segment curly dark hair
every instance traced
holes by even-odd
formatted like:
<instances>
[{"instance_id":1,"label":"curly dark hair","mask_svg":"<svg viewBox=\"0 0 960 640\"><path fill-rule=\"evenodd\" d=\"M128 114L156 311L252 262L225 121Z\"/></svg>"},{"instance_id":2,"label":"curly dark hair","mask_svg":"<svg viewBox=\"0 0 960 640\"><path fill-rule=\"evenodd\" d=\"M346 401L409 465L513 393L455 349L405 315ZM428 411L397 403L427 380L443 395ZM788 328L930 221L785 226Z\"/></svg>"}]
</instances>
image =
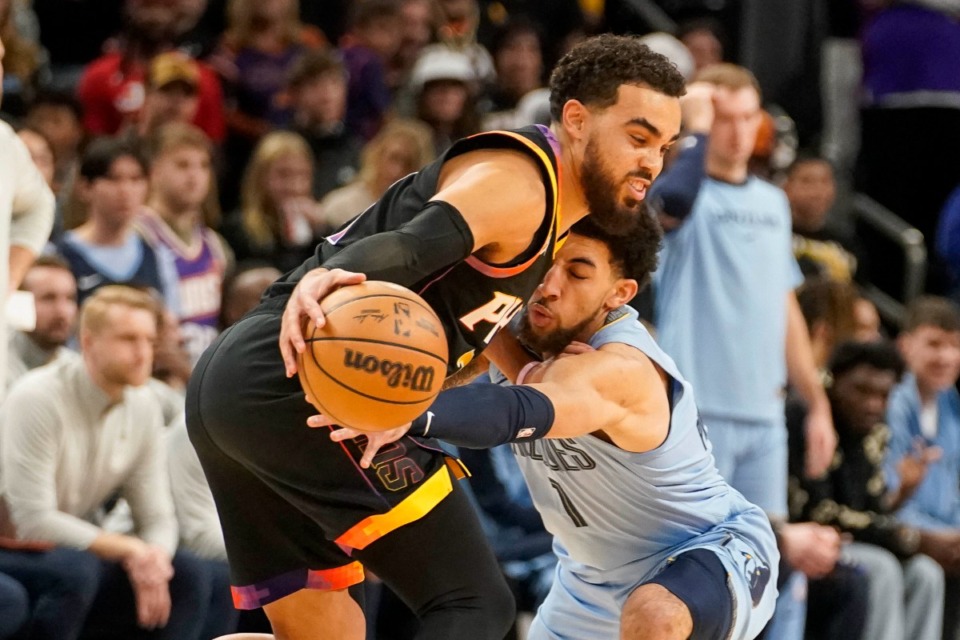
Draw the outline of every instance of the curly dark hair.
<instances>
[{"instance_id":1,"label":"curly dark hair","mask_svg":"<svg viewBox=\"0 0 960 640\"><path fill-rule=\"evenodd\" d=\"M653 273L656 269L663 236L663 230L658 220L644 205L640 210L633 223L621 232L612 233L603 229L589 215L571 226L571 233L599 241L605 244L610 252L612 264L622 277L636 280L641 290L649 283Z\"/></svg>"},{"instance_id":2,"label":"curly dark hair","mask_svg":"<svg viewBox=\"0 0 960 640\"><path fill-rule=\"evenodd\" d=\"M644 85L672 97L681 97L685 92L685 80L676 67L668 58L651 50L636 37L605 34L584 41L573 48L558 62L550 77L550 108L552 118L559 122L565 102L575 99L591 107L605 108L615 103L620 85Z\"/></svg>"},{"instance_id":3,"label":"curly dark hair","mask_svg":"<svg viewBox=\"0 0 960 640\"><path fill-rule=\"evenodd\" d=\"M905 365L896 347L888 341L861 342L851 341L844 342L837 346L830 359L828 369L835 380L860 365L867 365L875 369L893 372L898 380L905 371Z\"/></svg>"}]
</instances>

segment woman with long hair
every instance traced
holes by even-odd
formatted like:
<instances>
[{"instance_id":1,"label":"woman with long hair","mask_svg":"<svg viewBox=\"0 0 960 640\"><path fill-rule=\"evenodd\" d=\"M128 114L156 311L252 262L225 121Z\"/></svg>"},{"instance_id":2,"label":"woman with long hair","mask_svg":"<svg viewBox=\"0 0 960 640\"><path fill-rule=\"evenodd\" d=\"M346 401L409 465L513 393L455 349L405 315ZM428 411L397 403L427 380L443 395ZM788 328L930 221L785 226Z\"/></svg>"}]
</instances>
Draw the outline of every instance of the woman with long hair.
<instances>
[{"instance_id":1,"label":"woman with long hair","mask_svg":"<svg viewBox=\"0 0 960 640\"><path fill-rule=\"evenodd\" d=\"M329 229L337 228L378 200L388 187L401 178L420 169L435 158L431 130L419 121L397 119L388 122L381 130L363 149L361 161L361 167L357 177L353 182L328 194L319 204L323 222Z\"/></svg>"},{"instance_id":2,"label":"woman with long hair","mask_svg":"<svg viewBox=\"0 0 960 640\"><path fill-rule=\"evenodd\" d=\"M302 137L292 132L274 132L265 136L256 147L248 164L241 184L239 210L224 225L222 233L234 250L238 261L253 258L264 260L282 271L288 271L309 257L325 229L319 216L317 204L312 198L313 157L308 145Z\"/></svg>"}]
</instances>

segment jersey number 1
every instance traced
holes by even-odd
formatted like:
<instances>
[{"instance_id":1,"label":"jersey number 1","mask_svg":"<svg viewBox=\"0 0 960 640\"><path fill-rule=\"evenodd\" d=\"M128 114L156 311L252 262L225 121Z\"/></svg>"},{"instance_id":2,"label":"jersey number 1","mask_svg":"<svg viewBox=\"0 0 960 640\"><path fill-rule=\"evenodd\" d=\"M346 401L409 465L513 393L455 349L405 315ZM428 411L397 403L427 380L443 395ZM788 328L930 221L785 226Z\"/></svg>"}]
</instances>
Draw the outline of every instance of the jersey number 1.
<instances>
[{"instance_id":1,"label":"jersey number 1","mask_svg":"<svg viewBox=\"0 0 960 640\"><path fill-rule=\"evenodd\" d=\"M564 509L576 527L583 527L588 525L585 519L577 509L573 502L564 490L562 486L554 479L550 479L550 484L557 492L561 503Z\"/></svg>"}]
</instances>

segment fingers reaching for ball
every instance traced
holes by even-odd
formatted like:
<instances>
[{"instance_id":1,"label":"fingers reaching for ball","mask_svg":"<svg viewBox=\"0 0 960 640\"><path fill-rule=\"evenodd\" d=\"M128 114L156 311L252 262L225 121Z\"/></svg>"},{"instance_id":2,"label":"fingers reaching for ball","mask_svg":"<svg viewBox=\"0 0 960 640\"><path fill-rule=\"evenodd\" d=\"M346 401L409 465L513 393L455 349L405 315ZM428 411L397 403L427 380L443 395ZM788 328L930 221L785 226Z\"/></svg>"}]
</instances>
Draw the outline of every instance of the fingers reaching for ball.
<instances>
[{"instance_id":1,"label":"fingers reaching for ball","mask_svg":"<svg viewBox=\"0 0 960 640\"><path fill-rule=\"evenodd\" d=\"M362 437L366 439L366 443L363 447L363 454L360 461L361 468L369 468L373 463L375 457L381 448L400 439L405 436L411 426L409 423L400 427L386 431L366 432L347 427L332 430L329 437L334 443L349 439L354 439ZM327 416L317 415L308 419L308 425L312 427L331 426L333 423Z\"/></svg>"}]
</instances>

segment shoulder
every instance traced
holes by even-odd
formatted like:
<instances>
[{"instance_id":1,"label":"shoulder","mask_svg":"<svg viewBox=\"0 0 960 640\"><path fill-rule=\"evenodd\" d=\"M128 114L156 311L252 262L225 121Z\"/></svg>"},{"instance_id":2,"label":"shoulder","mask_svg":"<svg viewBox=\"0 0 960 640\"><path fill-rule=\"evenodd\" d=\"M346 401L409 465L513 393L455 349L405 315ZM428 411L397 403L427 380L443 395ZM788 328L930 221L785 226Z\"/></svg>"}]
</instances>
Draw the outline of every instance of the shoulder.
<instances>
[{"instance_id":1,"label":"shoulder","mask_svg":"<svg viewBox=\"0 0 960 640\"><path fill-rule=\"evenodd\" d=\"M66 381L66 367L75 366L73 358L31 370L26 373L13 384L4 402L5 413L10 417L24 415L28 412L32 415L55 415L57 407L71 404L77 400L71 398Z\"/></svg>"},{"instance_id":2,"label":"shoulder","mask_svg":"<svg viewBox=\"0 0 960 640\"><path fill-rule=\"evenodd\" d=\"M447 160L442 167L438 183L438 192L450 189L470 189L479 191L477 195L513 201L523 205L543 204L545 195L545 187L538 163L532 155L518 150L489 148L472 150Z\"/></svg>"},{"instance_id":3,"label":"shoulder","mask_svg":"<svg viewBox=\"0 0 960 640\"><path fill-rule=\"evenodd\" d=\"M900 382L894 386L890 393L890 402L896 401L901 403L908 402L917 396L915 380L910 373L904 375Z\"/></svg>"},{"instance_id":4,"label":"shoulder","mask_svg":"<svg viewBox=\"0 0 960 640\"><path fill-rule=\"evenodd\" d=\"M542 175L532 156L519 151L495 149L472 151L448 160L442 168L438 182L438 189L434 199L444 201L457 208L471 229L477 247L489 247L497 253L485 256L485 260L499 262L511 260L522 252L543 222L547 203L547 192Z\"/></svg>"},{"instance_id":5,"label":"shoulder","mask_svg":"<svg viewBox=\"0 0 960 640\"><path fill-rule=\"evenodd\" d=\"M142 424L148 428L158 429L163 426L163 405L159 394L163 391L158 391L149 380L148 383L141 386L128 388L124 393L124 401L129 411L135 415L138 420L143 420Z\"/></svg>"},{"instance_id":6,"label":"shoulder","mask_svg":"<svg viewBox=\"0 0 960 640\"><path fill-rule=\"evenodd\" d=\"M610 342L595 350L573 356L559 357L551 368L568 372L587 383L593 384L602 395L610 395L612 399L619 395L617 389L635 389L649 376L658 374L654 364L640 349L621 342Z\"/></svg>"},{"instance_id":7,"label":"shoulder","mask_svg":"<svg viewBox=\"0 0 960 640\"><path fill-rule=\"evenodd\" d=\"M5 172L13 171L19 169L24 158L29 156L26 148L13 129L7 122L0 120L0 154L0 161L5 167Z\"/></svg>"},{"instance_id":8,"label":"shoulder","mask_svg":"<svg viewBox=\"0 0 960 640\"><path fill-rule=\"evenodd\" d=\"M90 62L83 70L83 77L90 77L88 78L100 77L112 73L118 69L121 61L121 55L115 52L111 52L103 55Z\"/></svg>"},{"instance_id":9,"label":"shoulder","mask_svg":"<svg viewBox=\"0 0 960 640\"><path fill-rule=\"evenodd\" d=\"M638 347L622 342L611 342L601 346L596 352L605 355L610 366L616 363L616 379L624 385L634 388L648 380L660 379L659 369L655 362L643 351Z\"/></svg>"},{"instance_id":10,"label":"shoulder","mask_svg":"<svg viewBox=\"0 0 960 640\"><path fill-rule=\"evenodd\" d=\"M919 403L916 399L915 389L910 379L906 378L891 390L888 402L887 411L888 416L898 424L890 426L898 426L901 421L909 417L910 415L919 413Z\"/></svg>"},{"instance_id":11,"label":"shoulder","mask_svg":"<svg viewBox=\"0 0 960 640\"><path fill-rule=\"evenodd\" d=\"M757 197L769 199L785 206L788 206L788 201L785 192L779 187L761 178L752 175L748 180L746 186L750 193Z\"/></svg>"},{"instance_id":12,"label":"shoulder","mask_svg":"<svg viewBox=\"0 0 960 640\"><path fill-rule=\"evenodd\" d=\"M128 78L121 66L121 56L117 53L107 53L89 63L83 70L77 85L77 96L87 108L111 97L117 86L122 85L127 82Z\"/></svg>"},{"instance_id":13,"label":"shoulder","mask_svg":"<svg viewBox=\"0 0 960 640\"><path fill-rule=\"evenodd\" d=\"M8 122L0 119L0 138L7 140L11 140L17 137L15 132Z\"/></svg>"}]
</instances>

